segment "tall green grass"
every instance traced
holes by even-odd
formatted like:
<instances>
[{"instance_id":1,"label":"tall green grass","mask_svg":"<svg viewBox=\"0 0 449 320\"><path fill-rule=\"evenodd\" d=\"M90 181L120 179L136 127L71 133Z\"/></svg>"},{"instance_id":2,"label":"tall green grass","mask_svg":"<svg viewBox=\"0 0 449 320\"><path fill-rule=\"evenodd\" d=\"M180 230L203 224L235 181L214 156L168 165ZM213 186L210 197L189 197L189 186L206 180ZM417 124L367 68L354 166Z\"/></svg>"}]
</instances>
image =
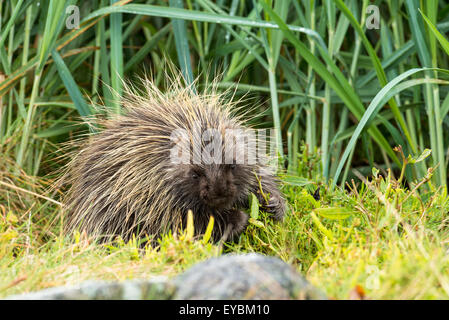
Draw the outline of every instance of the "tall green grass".
<instances>
[{"instance_id":1,"label":"tall green grass","mask_svg":"<svg viewBox=\"0 0 449 320\"><path fill-rule=\"evenodd\" d=\"M449 44L445 35L449 28L449 5L448 1L388 0L309 0L305 1L287 0L223 0L117 1L113 0L79 1L48 0L44 1L12 0L0 2L0 148L15 159L16 172L22 170L29 174L46 174L56 167L50 151L56 151L59 143L70 140L83 128L77 117L91 115L90 102L107 104L112 113L120 113L120 101L112 92L121 93L122 80L150 70L157 84L164 87L165 59L177 64L188 83L199 76L195 90L200 91L214 75L221 74L219 88L234 87L238 96L250 92L261 116L254 126L275 128L277 152L285 159L291 173L297 172L297 156L300 144L305 143L310 153L321 152L321 174L335 185L342 185L357 172L370 173L373 167L399 174L403 168L394 147L400 145L406 157L417 158L429 148L432 156L412 167L406 167L404 173L408 184L425 177L430 167L436 168L431 187L445 187L447 182L449 107L447 84ZM79 5L81 23L78 29L69 30L66 26L67 5ZM367 30L365 22L372 15L365 9L373 4L380 8L380 29Z\"/></svg>"}]
</instances>

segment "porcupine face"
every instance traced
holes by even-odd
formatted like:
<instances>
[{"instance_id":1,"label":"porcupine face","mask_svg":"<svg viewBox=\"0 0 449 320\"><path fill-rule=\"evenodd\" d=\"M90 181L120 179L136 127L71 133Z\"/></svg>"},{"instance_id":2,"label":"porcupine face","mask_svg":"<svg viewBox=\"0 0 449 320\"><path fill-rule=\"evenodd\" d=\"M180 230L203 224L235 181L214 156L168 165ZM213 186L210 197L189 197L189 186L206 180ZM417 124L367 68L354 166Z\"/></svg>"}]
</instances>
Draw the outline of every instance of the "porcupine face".
<instances>
[{"instance_id":1,"label":"porcupine face","mask_svg":"<svg viewBox=\"0 0 449 320\"><path fill-rule=\"evenodd\" d=\"M247 166L235 164L219 164L203 165L188 164L177 167L178 175L176 191L177 198L182 200L187 209L206 211L207 215L211 213L208 209L212 211L218 211L230 209L240 202L246 201L250 183L248 182L251 178L250 176L251 172Z\"/></svg>"},{"instance_id":2,"label":"porcupine face","mask_svg":"<svg viewBox=\"0 0 449 320\"><path fill-rule=\"evenodd\" d=\"M234 204L238 196L239 188L242 184L242 181L239 181L241 174L242 168L234 164L228 165L222 164L220 165L216 165L198 166L192 165L189 171L190 179L194 193L203 204L208 207L218 209L228 209Z\"/></svg>"},{"instance_id":3,"label":"porcupine face","mask_svg":"<svg viewBox=\"0 0 449 320\"><path fill-rule=\"evenodd\" d=\"M248 192L253 186L255 166L248 164L249 152L254 153L254 149L250 151L246 140L242 140L241 145L236 144L235 136L223 134L220 130L216 130L216 140L212 139L206 139L206 142L193 139L194 143L199 143L202 148L190 145L189 150L191 157L189 163L178 165L174 171L178 173L178 188L177 190L179 197L189 200L187 206L194 204L190 209L196 209L201 211L205 211L209 215L211 211L219 212L223 210L229 209L248 200ZM194 161L195 148L197 151L197 162Z\"/></svg>"}]
</instances>

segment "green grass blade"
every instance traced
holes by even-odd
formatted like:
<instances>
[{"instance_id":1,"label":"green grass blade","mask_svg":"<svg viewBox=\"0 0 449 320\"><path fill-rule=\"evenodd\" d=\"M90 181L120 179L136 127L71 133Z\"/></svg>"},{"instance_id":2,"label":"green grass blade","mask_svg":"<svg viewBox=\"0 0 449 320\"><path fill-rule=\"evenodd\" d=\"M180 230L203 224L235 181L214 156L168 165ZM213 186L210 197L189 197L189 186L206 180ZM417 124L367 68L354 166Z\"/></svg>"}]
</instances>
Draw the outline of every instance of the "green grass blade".
<instances>
[{"instance_id":1,"label":"green grass blade","mask_svg":"<svg viewBox=\"0 0 449 320\"><path fill-rule=\"evenodd\" d=\"M393 96L399 93L399 91L404 90L418 83L416 81L410 82L405 86L400 87L396 90L394 90L397 85L403 80L408 77L418 72L429 70L428 68L416 68L408 71L398 76L387 84L376 96L370 104L362 118L359 123L347 146L343 155L340 161L333 179L333 187L336 184L342 169L350 153L355 147L355 145L360 134L369 122L369 121L373 119L383 105ZM423 79L419 82L426 84L428 79ZM445 72L449 72L444 70L439 70Z\"/></svg>"},{"instance_id":2,"label":"green grass blade","mask_svg":"<svg viewBox=\"0 0 449 320\"><path fill-rule=\"evenodd\" d=\"M12 14L5 27L1 30L0 37L0 47L4 47L3 46L7 37L8 33L14 24L14 23L21 8L23 1L24 0L19 0L15 6Z\"/></svg>"},{"instance_id":3,"label":"green grass blade","mask_svg":"<svg viewBox=\"0 0 449 320\"><path fill-rule=\"evenodd\" d=\"M53 50L51 53L58 70L59 75L65 86L79 114L84 117L91 115L90 110L77 85L71 74L64 61L56 50Z\"/></svg>"},{"instance_id":4,"label":"green grass blade","mask_svg":"<svg viewBox=\"0 0 449 320\"><path fill-rule=\"evenodd\" d=\"M342 0L335 0L336 5L349 20L351 24L357 32L361 39L372 61L378 77L381 86L385 86L387 83L387 78L385 72L382 67L382 65L366 35L362 28L351 12L347 7ZM409 132L407 125L404 118L399 110L396 102L392 99L389 103L395 116L401 127L413 152L415 153L417 152L417 148L414 143Z\"/></svg>"},{"instance_id":5,"label":"green grass blade","mask_svg":"<svg viewBox=\"0 0 449 320\"><path fill-rule=\"evenodd\" d=\"M162 17L176 19L190 20L215 23L219 24L236 25L243 27L259 27L273 29L279 29L278 25L275 23L257 20L252 20L242 17L232 16L225 14L207 13L201 11L159 6L143 4L129 4L121 6L112 6L99 9L93 12L81 21L86 22L94 18L113 13L127 13ZM315 31L302 27L289 25L288 28L296 32L304 33L314 38L321 46L326 47L320 35Z\"/></svg>"},{"instance_id":6,"label":"green grass blade","mask_svg":"<svg viewBox=\"0 0 449 320\"><path fill-rule=\"evenodd\" d=\"M125 73L131 69L133 67L139 64L147 55L157 44L171 29L171 24L167 24L167 25L162 28L162 29L158 31L151 37L150 41L146 42L144 46L137 51L137 53L132 56L126 63L124 67L124 71Z\"/></svg>"},{"instance_id":7,"label":"green grass blade","mask_svg":"<svg viewBox=\"0 0 449 320\"><path fill-rule=\"evenodd\" d=\"M113 107L113 111L115 114L119 114L121 108L119 99L122 93L123 65L122 30L122 13L113 13L110 17L110 29L111 27L110 40L111 45L110 54L110 68L111 86L114 91ZM112 4L119 0L111 0L111 4Z\"/></svg>"},{"instance_id":8,"label":"green grass blade","mask_svg":"<svg viewBox=\"0 0 449 320\"><path fill-rule=\"evenodd\" d=\"M172 19L173 29L178 59L183 76L188 85L192 85L194 80L191 64L191 59L187 36L185 21L181 19ZM169 0L170 7L175 8L183 8L183 0Z\"/></svg>"},{"instance_id":9,"label":"green grass blade","mask_svg":"<svg viewBox=\"0 0 449 320\"><path fill-rule=\"evenodd\" d=\"M364 108L360 101L359 97L355 94L354 90L347 82L341 73L338 80L334 77L332 75L316 56L311 53L306 46L297 39L291 32L286 25L264 2L261 3L264 8L272 17L283 31L285 36L296 48L301 55L313 68L332 88L340 97L346 105L356 117L360 119L362 117ZM376 141L389 155L395 162L399 164L399 160L391 148L386 140L377 128L370 128L368 132L371 134ZM326 60L330 65L334 64L331 59L330 61L328 56ZM333 69L333 71L337 72L335 64ZM323 51L322 54L326 54Z\"/></svg>"}]
</instances>

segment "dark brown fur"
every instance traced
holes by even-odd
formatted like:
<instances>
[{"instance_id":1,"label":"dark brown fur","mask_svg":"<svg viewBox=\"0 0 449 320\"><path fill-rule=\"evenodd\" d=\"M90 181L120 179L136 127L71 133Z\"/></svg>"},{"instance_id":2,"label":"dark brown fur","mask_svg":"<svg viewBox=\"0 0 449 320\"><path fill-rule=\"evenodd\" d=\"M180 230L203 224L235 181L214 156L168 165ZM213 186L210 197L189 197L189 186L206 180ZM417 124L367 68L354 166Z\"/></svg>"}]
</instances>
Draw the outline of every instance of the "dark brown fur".
<instances>
[{"instance_id":1,"label":"dark brown fur","mask_svg":"<svg viewBox=\"0 0 449 320\"><path fill-rule=\"evenodd\" d=\"M272 213L273 219L280 220L284 216L285 202L278 189L276 178L266 167L256 164L174 164L170 162L170 149L173 145L169 135L176 129L187 129L189 142L199 143L192 133L194 129L193 124L200 124L200 129L214 128L219 130L244 128L239 119L231 114L231 104L222 102L219 95L195 95L189 90L176 85L168 94L163 94L149 80L144 84L148 91L143 97L128 90L128 97L123 101L123 114L105 122L103 130L84 143L69 165L64 181L70 188L65 201L67 207L68 231L79 229L93 235L109 238L120 236L127 240L134 234L139 237L147 235L152 236L185 226L188 209L193 211L196 235L204 232L211 216L215 219L213 238L227 240L235 238L245 229L249 217L242 211L248 207L249 194L253 193L257 195L262 208ZM260 185L268 200L262 195Z\"/></svg>"}]
</instances>

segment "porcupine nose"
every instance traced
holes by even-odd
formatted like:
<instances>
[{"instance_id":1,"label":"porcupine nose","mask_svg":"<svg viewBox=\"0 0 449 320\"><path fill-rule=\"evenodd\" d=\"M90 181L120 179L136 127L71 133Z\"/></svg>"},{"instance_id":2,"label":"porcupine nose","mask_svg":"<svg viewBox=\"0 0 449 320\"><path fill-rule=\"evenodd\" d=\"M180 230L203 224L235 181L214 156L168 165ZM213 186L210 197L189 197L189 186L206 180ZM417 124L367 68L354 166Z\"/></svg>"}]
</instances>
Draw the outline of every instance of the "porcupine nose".
<instances>
[{"instance_id":1,"label":"porcupine nose","mask_svg":"<svg viewBox=\"0 0 449 320\"><path fill-rule=\"evenodd\" d=\"M227 183L224 181L217 181L215 184L214 189L214 193L217 198L220 198L225 197L226 193L226 189Z\"/></svg>"},{"instance_id":2,"label":"porcupine nose","mask_svg":"<svg viewBox=\"0 0 449 320\"><path fill-rule=\"evenodd\" d=\"M206 193L207 195L205 199L210 206L218 208L219 207L226 206L229 201L229 182L226 176L219 168L215 167L211 167L211 170L207 172L207 180Z\"/></svg>"},{"instance_id":3,"label":"porcupine nose","mask_svg":"<svg viewBox=\"0 0 449 320\"><path fill-rule=\"evenodd\" d=\"M210 193L212 200L213 198L214 205L219 206L220 206L227 202L228 195L228 191L227 189L228 185L226 181L221 179L217 179L210 187Z\"/></svg>"}]
</instances>

